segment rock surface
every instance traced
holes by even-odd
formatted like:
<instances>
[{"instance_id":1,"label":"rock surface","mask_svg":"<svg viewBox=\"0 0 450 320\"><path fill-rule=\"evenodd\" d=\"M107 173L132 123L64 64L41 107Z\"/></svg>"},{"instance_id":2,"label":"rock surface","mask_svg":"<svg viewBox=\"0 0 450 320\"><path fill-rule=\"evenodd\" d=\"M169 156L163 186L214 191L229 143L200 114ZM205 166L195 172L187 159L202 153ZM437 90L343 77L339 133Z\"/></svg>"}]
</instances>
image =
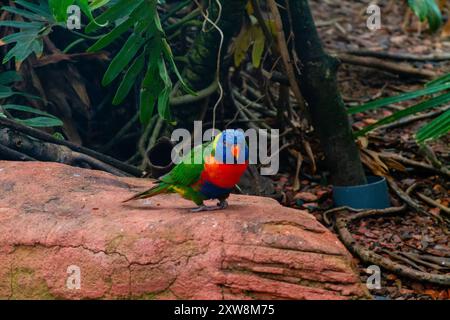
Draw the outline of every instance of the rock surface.
<instances>
[{"instance_id":1,"label":"rock surface","mask_svg":"<svg viewBox=\"0 0 450 320\"><path fill-rule=\"evenodd\" d=\"M147 180L115 177L109 174L49 163L34 163L0 162L0 299L89 299L93 298L182 299L352 299L368 296L353 268L350 255L336 237L307 213L282 207L272 199L244 196L232 196L228 210L206 213L190 213L191 203L173 195L165 195L123 206L120 201L152 184ZM80 282L77 289L78 270Z\"/></svg>"}]
</instances>

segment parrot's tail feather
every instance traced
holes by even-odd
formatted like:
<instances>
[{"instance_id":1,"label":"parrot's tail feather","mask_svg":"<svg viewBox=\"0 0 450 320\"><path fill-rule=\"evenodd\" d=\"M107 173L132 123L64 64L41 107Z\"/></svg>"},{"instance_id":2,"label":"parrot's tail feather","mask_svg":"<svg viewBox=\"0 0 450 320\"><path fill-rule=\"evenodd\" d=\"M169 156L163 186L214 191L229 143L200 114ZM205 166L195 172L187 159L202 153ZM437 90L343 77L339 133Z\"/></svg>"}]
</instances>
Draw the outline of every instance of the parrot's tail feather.
<instances>
[{"instance_id":1,"label":"parrot's tail feather","mask_svg":"<svg viewBox=\"0 0 450 320\"><path fill-rule=\"evenodd\" d=\"M170 186L164 183L161 183L157 185L148 190L145 191L137 194L130 198L126 200L122 201L122 203L125 203L134 200L149 198L159 194L165 193L168 189L169 187Z\"/></svg>"}]
</instances>

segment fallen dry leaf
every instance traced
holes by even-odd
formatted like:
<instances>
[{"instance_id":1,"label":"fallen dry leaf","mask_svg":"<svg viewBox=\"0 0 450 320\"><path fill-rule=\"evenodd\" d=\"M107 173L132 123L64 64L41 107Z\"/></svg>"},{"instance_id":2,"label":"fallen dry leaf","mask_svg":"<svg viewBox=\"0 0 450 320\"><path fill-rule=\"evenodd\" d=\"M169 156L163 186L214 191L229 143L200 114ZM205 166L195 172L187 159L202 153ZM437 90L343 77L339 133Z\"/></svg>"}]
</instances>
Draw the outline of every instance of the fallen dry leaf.
<instances>
[{"instance_id":1,"label":"fallen dry leaf","mask_svg":"<svg viewBox=\"0 0 450 320\"><path fill-rule=\"evenodd\" d=\"M434 300L439 299L440 293L440 291L429 289L428 289L424 291L425 294L431 296Z\"/></svg>"},{"instance_id":2,"label":"fallen dry leaf","mask_svg":"<svg viewBox=\"0 0 450 320\"><path fill-rule=\"evenodd\" d=\"M298 192L294 197L295 200L302 200L306 202L314 202L318 200L318 196L312 193L308 192Z\"/></svg>"},{"instance_id":3,"label":"fallen dry leaf","mask_svg":"<svg viewBox=\"0 0 450 320\"><path fill-rule=\"evenodd\" d=\"M429 212L435 216L439 216L440 214L440 208L432 208L428 210L430 211Z\"/></svg>"}]
</instances>

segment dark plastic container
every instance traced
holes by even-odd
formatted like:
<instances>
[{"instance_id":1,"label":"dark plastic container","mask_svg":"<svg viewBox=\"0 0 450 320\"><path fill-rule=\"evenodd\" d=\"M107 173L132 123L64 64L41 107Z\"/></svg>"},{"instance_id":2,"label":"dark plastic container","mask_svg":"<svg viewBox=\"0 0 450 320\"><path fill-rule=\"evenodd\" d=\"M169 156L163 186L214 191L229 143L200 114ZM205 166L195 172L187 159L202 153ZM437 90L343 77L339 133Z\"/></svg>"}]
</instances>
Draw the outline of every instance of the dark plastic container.
<instances>
[{"instance_id":1,"label":"dark plastic container","mask_svg":"<svg viewBox=\"0 0 450 320\"><path fill-rule=\"evenodd\" d=\"M390 202L388 188L386 180L384 177L374 176L367 177L368 184L357 186L333 186L333 198L335 207L348 206L357 209L384 209L390 207Z\"/></svg>"}]
</instances>

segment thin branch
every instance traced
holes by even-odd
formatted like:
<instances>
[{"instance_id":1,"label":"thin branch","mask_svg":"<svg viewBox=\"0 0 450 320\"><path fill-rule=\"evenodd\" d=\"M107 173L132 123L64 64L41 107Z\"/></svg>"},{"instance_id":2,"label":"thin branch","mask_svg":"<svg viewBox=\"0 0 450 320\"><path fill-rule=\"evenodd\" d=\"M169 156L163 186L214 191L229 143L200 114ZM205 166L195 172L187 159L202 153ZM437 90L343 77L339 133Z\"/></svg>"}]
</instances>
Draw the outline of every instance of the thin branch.
<instances>
[{"instance_id":1,"label":"thin branch","mask_svg":"<svg viewBox=\"0 0 450 320\"><path fill-rule=\"evenodd\" d=\"M27 155L7 147L0 144L0 158L2 159L18 161L35 161L37 160Z\"/></svg>"},{"instance_id":2,"label":"thin branch","mask_svg":"<svg viewBox=\"0 0 450 320\"><path fill-rule=\"evenodd\" d=\"M345 53L358 56L372 57L377 58L393 60L398 61L415 61L424 62L435 61L437 62L450 60L450 54L438 54L418 55L407 53L397 53L381 52L365 50L350 50L345 52Z\"/></svg>"},{"instance_id":3,"label":"thin branch","mask_svg":"<svg viewBox=\"0 0 450 320\"><path fill-rule=\"evenodd\" d=\"M273 16L277 33L276 39L278 44L278 48L283 62L290 85L290 86L303 113L306 113L306 109L305 102L295 75L293 64L291 60L288 47L286 42L286 38L283 30L283 26L281 17L275 0L268 0L268 4L271 12Z\"/></svg>"},{"instance_id":4,"label":"thin branch","mask_svg":"<svg viewBox=\"0 0 450 320\"><path fill-rule=\"evenodd\" d=\"M384 152L382 152L378 154L380 158L389 159L391 159L402 163L406 165L408 165L422 169L432 171L441 174L445 175L450 178L450 172L447 168L443 167L441 168L437 168L433 166L423 162L420 162L409 159L397 154L389 152L390 153Z\"/></svg>"},{"instance_id":5,"label":"thin branch","mask_svg":"<svg viewBox=\"0 0 450 320\"><path fill-rule=\"evenodd\" d=\"M450 208L447 207L443 205L431 198L422 193L418 192L416 194L419 198L425 202L430 205L438 208L448 215L450 215Z\"/></svg>"},{"instance_id":6,"label":"thin branch","mask_svg":"<svg viewBox=\"0 0 450 320\"><path fill-rule=\"evenodd\" d=\"M423 70L415 68L407 64L402 63L398 63L387 61L381 59L368 57L360 57L347 54L339 54L336 56L342 63L357 65L381 70L400 75L412 77L416 77L430 79L436 78L437 74L434 72L427 70Z\"/></svg>"},{"instance_id":7,"label":"thin branch","mask_svg":"<svg viewBox=\"0 0 450 320\"><path fill-rule=\"evenodd\" d=\"M418 121L430 118L436 116L437 116L450 109L450 106L446 106L446 107L431 111L427 113L411 116L406 117L392 123L381 126L376 129L378 130L385 130L407 125L412 123Z\"/></svg>"},{"instance_id":8,"label":"thin branch","mask_svg":"<svg viewBox=\"0 0 450 320\"><path fill-rule=\"evenodd\" d=\"M170 101L170 105L174 107L185 105L193 103L198 102L210 96L216 92L219 87L219 83L218 81L214 81L210 86L197 92L197 95L187 95L181 96L171 97Z\"/></svg>"},{"instance_id":9,"label":"thin branch","mask_svg":"<svg viewBox=\"0 0 450 320\"><path fill-rule=\"evenodd\" d=\"M90 168L104 171L119 176L127 176L126 173L116 168L96 159L85 154L74 151L67 147L47 142L43 142L39 140L33 139L26 135L8 128L4 128L0 130L0 150L5 149L15 149L17 153L26 155L25 160L32 160L49 161L67 164L68 165L86 167L86 165Z\"/></svg>"}]
</instances>

